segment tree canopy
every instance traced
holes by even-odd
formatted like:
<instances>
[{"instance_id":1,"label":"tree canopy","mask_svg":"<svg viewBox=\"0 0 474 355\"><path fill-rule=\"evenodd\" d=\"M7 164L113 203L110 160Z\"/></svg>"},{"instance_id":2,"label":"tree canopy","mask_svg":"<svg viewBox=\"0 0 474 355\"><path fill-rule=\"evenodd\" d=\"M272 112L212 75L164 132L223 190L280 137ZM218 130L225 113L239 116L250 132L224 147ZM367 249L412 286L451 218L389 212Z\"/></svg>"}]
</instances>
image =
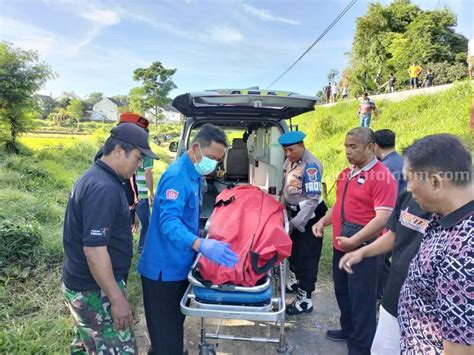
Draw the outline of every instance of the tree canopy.
<instances>
[{"instance_id":1,"label":"tree canopy","mask_svg":"<svg viewBox=\"0 0 474 355\"><path fill-rule=\"evenodd\" d=\"M7 148L11 151L16 151L16 139L19 133L24 132L27 128L30 121L29 117L32 109L36 105L36 100L33 96L47 80L55 76L48 65L40 61L37 52L15 48L7 42L0 42L0 130L3 140L6 140Z\"/></svg>"},{"instance_id":2,"label":"tree canopy","mask_svg":"<svg viewBox=\"0 0 474 355\"><path fill-rule=\"evenodd\" d=\"M160 109L170 104L171 100L168 96L171 90L175 89L176 86L172 80L172 76L176 73L176 69L167 69L158 61L151 64L148 68L139 68L134 71L133 75L133 79L142 83L142 85L138 88L134 88L130 93L130 106L133 111L133 107L138 111L144 114L144 111L151 110L156 120L157 120L160 115Z\"/></svg>"},{"instance_id":3,"label":"tree canopy","mask_svg":"<svg viewBox=\"0 0 474 355\"><path fill-rule=\"evenodd\" d=\"M401 85L408 81L408 68L414 60L424 68L437 63L445 63L444 67L465 65L465 61L468 41L464 36L455 32L453 27L457 24L457 19L453 12L447 8L427 11L423 10L408 0L396 0L385 6L379 3L370 4L366 15L358 18L350 58L350 66L344 70L343 78L349 81L354 92L359 93L363 91L375 91L386 81L392 72L397 76L397 84ZM444 68L443 72L456 72L460 69Z\"/></svg>"},{"instance_id":4,"label":"tree canopy","mask_svg":"<svg viewBox=\"0 0 474 355\"><path fill-rule=\"evenodd\" d=\"M71 117L77 121L78 121L82 118L83 112L83 104L81 100L76 98L75 99L71 99L66 109L70 116Z\"/></svg>"},{"instance_id":5,"label":"tree canopy","mask_svg":"<svg viewBox=\"0 0 474 355\"><path fill-rule=\"evenodd\" d=\"M91 92L91 93L87 95L83 102L89 109L93 109L91 108L104 97L104 94L101 92Z\"/></svg>"}]
</instances>

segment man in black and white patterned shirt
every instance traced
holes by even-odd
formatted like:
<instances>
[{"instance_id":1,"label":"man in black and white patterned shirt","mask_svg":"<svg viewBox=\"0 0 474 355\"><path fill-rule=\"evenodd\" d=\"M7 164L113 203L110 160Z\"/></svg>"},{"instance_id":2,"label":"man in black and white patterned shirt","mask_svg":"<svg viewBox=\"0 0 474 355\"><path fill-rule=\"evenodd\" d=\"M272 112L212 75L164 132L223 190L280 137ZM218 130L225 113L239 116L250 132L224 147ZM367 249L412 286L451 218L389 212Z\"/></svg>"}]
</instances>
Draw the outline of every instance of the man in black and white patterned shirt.
<instances>
[{"instance_id":1,"label":"man in black and white patterned shirt","mask_svg":"<svg viewBox=\"0 0 474 355\"><path fill-rule=\"evenodd\" d=\"M418 253L411 263L407 278L401 290L399 302L398 315L401 337L401 354L474 354L474 348L474 204L474 192L472 184L472 158L470 153L454 135L439 134L426 137L416 142L405 150L404 172L408 183L407 191L411 193L422 209L435 213L426 229Z\"/></svg>"}]
</instances>

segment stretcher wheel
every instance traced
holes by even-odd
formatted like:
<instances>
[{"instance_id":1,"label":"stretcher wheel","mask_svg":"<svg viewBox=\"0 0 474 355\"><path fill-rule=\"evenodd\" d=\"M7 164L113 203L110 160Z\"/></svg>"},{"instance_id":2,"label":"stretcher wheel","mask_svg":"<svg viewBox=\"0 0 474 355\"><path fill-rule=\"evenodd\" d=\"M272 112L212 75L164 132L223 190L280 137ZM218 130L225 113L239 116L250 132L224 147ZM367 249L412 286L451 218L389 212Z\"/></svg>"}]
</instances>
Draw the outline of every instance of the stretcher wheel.
<instances>
[{"instance_id":1,"label":"stretcher wheel","mask_svg":"<svg viewBox=\"0 0 474 355\"><path fill-rule=\"evenodd\" d=\"M204 351L201 351L199 353L199 355L216 355L216 351L215 350L211 350L209 349L203 352Z\"/></svg>"},{"instance_id":2,"label":"stretcher wheel","mask_svg":"<svg viewBox=\"0 0 474 355\"><path fill-rule=\"evenodd\" d=\"M287 344L283 345L285 346L279 347L277 349L277 353L279 354L292 355L292 353L293 347L291 345Z\"/></svg>"},{"instance_id":3,"label":"stretcher wheel","mask_svg":"<svg viewBox=\"0 0 474 355\"><path fill-rule=\"evenodd\" d=\"M200 348L199 353L199 355L216 355L216 350L215 352L214 345L212 344L202 344L198 347Z\"/></svg>"}]
</instances>

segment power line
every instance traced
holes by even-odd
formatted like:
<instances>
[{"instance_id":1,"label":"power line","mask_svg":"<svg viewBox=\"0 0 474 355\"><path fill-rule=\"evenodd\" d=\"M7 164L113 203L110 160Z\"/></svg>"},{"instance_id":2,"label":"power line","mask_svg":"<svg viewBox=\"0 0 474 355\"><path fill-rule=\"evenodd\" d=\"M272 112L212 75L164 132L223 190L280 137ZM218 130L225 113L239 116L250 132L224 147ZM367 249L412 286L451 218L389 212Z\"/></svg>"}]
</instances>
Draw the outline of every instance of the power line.
<instances>
[{"instance_id":1,"label":"power line","mask_svg":"<svg viewBox=\"0 0 474 355\"><path fill-rule=\"evenodd\" d=\"M308 49L306 49L294 63L289 67L276 79L267 87L270 88L292 69L316 44L320 41L345 14L356 2L358 0L351 0L350 2L333 21L331 24L326 27L326 28L318 38L310 45Z\"/></svg>"}]
</instances>

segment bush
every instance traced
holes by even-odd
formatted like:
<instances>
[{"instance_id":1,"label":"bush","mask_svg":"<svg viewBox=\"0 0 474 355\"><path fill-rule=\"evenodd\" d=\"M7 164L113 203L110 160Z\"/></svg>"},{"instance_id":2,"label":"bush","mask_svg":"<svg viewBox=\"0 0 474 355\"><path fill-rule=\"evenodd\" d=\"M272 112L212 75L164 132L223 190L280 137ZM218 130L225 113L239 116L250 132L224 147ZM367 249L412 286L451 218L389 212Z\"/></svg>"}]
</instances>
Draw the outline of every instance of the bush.
<instances>
[{"instance_id":1,"label":"bush","mask_svg":"<svg viewBox=\"0 0 474 355\"><path fill-rule=\"evenodd\" d=\"M10 266L18 266L22 269L27 266L32 266L38 261L38 257L41 252L42 238L37 227L28 223L16 223L10 220L1 219L0 222L0 269L4 272L8 271Z\"/></svg>"},{"instance_id":2,"label":"bush","mask_svg":"<svg viewBox=\"0 0 474 355\"><path fill-rule=\"evenodd\" d=\"M422 76L423 80L430 68L435 76L434 83L436 85L450 83L467 77L468 74L466 65L459 63L452 64L447 62L443 62L439 63L430 63L425 66Z\"/></svg>"}]
</instances>

